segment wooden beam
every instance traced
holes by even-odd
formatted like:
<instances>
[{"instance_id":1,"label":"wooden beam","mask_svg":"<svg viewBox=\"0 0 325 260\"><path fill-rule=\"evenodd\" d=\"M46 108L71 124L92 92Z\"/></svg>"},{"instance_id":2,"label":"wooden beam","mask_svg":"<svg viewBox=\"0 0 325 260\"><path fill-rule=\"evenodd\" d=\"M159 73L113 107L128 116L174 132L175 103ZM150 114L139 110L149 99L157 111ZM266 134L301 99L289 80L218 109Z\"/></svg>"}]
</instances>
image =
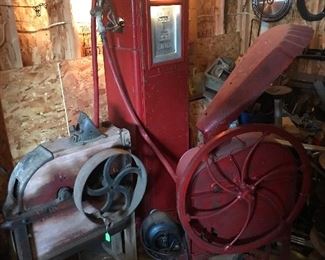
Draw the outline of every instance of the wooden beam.
<instances>
[{"instance_id":1,"label":"wooden beam","mask_svg":"<svg viewBox=\"0 0 325 260\"><path fill-rule=\"evenodd\" d=\"M8 6L0 6L0 71L12 69L17 68L21 68L23 65L21 56L19 40L16 27L15 14L14 16L13 8L9 6L12 5L12 0L7 0L1 3Z\"/></svg>"},{"instance_id":2,"label":"wooden beam","mask_svg":"<svg viewBox=\"0 0 325 260\"><path fill-rule=\"evenodd\" d=\"M220 35L225 33L224 18L225 20L225 0L214 0L216 1L215 6L215 35Z\"/></svg>"}]
</instances>

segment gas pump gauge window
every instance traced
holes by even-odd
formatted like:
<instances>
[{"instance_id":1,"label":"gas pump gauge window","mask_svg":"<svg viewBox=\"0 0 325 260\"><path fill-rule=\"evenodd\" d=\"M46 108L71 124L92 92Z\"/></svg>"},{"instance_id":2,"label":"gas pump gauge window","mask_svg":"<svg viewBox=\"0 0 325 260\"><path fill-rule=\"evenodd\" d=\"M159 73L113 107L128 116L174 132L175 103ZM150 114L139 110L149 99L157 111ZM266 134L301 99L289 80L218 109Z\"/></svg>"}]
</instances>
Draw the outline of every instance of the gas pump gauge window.
<instances>
[{"instance_id":1,"label":"gas pump gauge window","mask_svg":"<svg viewBox=\"0 0 325 260\"><path fill-rule=\"evenodd\" d=\"M179 59L181 55L181 5L165 5L161 6L151 6L150 9L151 20L152 40L152 46L153 64Z\"/></svg>"}]
</instances>

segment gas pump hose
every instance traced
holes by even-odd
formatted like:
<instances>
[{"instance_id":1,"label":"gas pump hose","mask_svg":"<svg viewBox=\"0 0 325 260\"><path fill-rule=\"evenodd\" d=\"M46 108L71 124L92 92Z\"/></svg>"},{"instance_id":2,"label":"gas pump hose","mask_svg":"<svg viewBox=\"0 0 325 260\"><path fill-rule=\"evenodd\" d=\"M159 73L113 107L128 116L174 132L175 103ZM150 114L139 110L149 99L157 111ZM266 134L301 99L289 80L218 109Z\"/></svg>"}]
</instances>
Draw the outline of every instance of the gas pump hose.
<instances>
[{"instance_id":1,"label":"gas pump hose","mask_svg":"<svg viewBox=\"0 0 325 260\"><path fill-rule=\"evenodd\" d=\"M91 42L92 62L93 86L93 121L96 127L99 127L99 81L98 72L97 41L96 20L96 16L91 16ZM92 0L92 7L91 5L92 11L96 6L96 0Z\"/></svg>"}]
</instances>

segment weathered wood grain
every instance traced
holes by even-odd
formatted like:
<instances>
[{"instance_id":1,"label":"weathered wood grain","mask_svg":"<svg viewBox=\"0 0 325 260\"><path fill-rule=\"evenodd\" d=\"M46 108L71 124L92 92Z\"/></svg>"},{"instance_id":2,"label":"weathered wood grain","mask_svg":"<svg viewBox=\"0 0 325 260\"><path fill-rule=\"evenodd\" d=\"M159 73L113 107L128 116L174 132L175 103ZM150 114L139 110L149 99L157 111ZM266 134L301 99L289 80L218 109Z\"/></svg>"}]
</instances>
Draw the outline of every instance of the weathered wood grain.
<instances>
[{"instance_id":1,"label":"weathered wood grain","mask_svg":"<svg viewBox=\"0 0 325 260\"><path fill-rule=\"evenodd\" d=\"M7 70L17 68L22 68L22 62L18 37L13 9L9 7L0 6L0 70ZM12 0L5 0L0 3L4 5L10 5Z\"/></svg>"},{"instance_id":2,"label":"weathered wood grain","mask_svg":"<svg viewBox=\"0 0 325 260\"><path fill-rule=\"evenodd\" d=\"M0 72L0 94L8 137L11 151L14 161L18 160L24 155L36 147L39 143L55 139L56 138L67 135L67 129L65 117L65 113L61 91L60 80L58 74L58 67L57 63L50 63L37 66L8 71Z\"/></svg>"},{"instance_id":3,"label":"weathered wood grain","mask_svg":"<svg viewBox=\"0 0 325 260\"><path fill-rule=\"evenodd\" d=\"M59 137L68 135L68 126L76 123L80 111L86 112L91 118L93 114L93 97L92 66L90 57L86 57L81 59L66 61L59 63L55 62L14 70L0 72L0 100L2 101L4 118L9 140L10 148L14 161L16 161L39 144L43 142L59 138ZM103 63L102 59L99 59L100 101L100 122L107 121L107 107Z\"/></svg>"},{"instance_id":4,"label":"weathered wood grain","mask_svg":"<svg viewBox=\"0 0 325 260\"><path fill-rule=\"evenodd\" d=\"M78 118L80 110L86 113L91 117L93 116L93 92L92 69L91 60L89 56L84 58L67 61L60 63L60 72L62 79L62 84L67 111L69 125L76 122ZM105 86L103 58L98 58L99 66L99 71L100 93L100 123L108 120L106 93Z\"/></svg>"}]
</instances>

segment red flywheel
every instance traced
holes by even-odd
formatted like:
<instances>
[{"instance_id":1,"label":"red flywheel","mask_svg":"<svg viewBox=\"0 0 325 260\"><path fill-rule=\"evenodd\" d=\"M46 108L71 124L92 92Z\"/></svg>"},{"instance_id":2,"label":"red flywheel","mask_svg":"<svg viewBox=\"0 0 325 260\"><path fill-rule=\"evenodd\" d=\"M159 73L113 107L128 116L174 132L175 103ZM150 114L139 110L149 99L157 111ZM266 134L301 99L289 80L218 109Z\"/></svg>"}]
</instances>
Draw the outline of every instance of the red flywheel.
<instances>
[{"instance_id":1,"label":"red flywheel","mask_svg":"<svg viewBox=\"0 0 325 260\"><path fill-rule=\"evenodd\" d=\"M178 165L177 172L179 180L177 192L177 207L180 220L190 239L202 249L208 252L221 254L246 252L260 247L275 240L283 232L288 229L304 205L310 186L310 174L308 158L303 147L294 137L283 130L271 125L251 124L222 132L200 147L190 150L183 156Z\"/></svg>"}]
</instances>

